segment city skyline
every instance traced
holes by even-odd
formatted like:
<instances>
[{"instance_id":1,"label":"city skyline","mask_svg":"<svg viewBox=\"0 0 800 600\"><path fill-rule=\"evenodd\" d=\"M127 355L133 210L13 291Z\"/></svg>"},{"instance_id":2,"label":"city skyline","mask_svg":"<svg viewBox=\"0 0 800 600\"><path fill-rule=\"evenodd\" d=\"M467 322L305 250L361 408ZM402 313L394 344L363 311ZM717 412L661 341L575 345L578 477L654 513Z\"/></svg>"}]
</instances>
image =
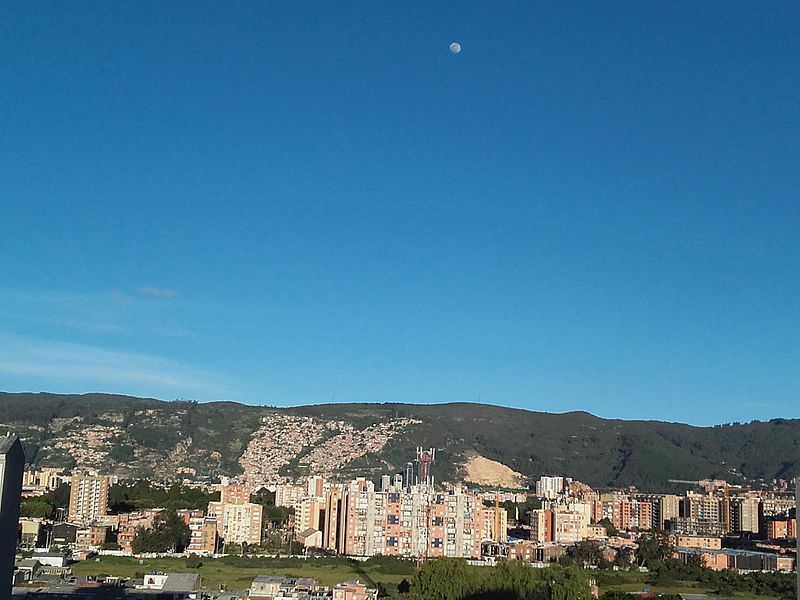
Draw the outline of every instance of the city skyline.
<instances>
[{"instance_id":1,"label":"city skyline","mask_svg":"<svg viewBox=\"0 0 800 600\"><path fill-rule=\"evenodd\" d=\"M800 126L796 5L735 3L554 6L515 5L493 10L472 2L431 7L297 4L273 5L111 6L91 1L80 11L57 5L9 5L1 8L3 146L6 150L0 169L0 388L7 391L108 392L169 399L223 400L284 406L332 402L476 402L555 412L583 410L608 418L657 419L697 424L799 417L800 260L797 143Z\"/></svg>"}]
</instances>

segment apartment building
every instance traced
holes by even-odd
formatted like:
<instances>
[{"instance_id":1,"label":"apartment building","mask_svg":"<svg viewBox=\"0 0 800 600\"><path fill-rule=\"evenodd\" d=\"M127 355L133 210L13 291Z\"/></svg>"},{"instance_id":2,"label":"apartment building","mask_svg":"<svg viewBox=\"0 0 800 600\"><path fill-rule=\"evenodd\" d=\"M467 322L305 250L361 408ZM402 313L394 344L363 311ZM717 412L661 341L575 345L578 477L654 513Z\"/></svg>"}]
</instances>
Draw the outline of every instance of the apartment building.
<instances>
[{"instance_id":1,"label":"apartment building","mask_svg":"<svg viewBox=\"0 0 800 600\"><path fill-rule=\"evenodd\" d=\"M797 521L795 518L783 517L773 517L766 518L765 524L765 531L768 539L774 540L781 539L797 538Z\"/></svg>"},{"instance_id":2,"label":"apartment building","mask_svg":"<svg viewBox=\"0 0 800 600\"><path fill-rule=\"evenodd\" d=\"M258 504L248 502L244 503L209 502L207 516L216 521L217 533L226 545L231 544L260 544L262 539L262 527L263 507Z\"/></svg>"},{"instance_id":3,"label":"apartment building","mask_svg":"<svg viewBox=\"0 0 800 600\"><path fill-rule=\"evenodd\" d=\"M346 492L345 503L345 519L343 552L348 555L369 556L383 553L384 546L382 536L385 522L384 503L385 494L376 494L373 484L363 478L359 478L349 484Z\"/></svg>"},{"instance_id":4,"label":"apartment building","mask_svg":"<svg viewBox=\"0 0 800 600\"><path fill-rule=\"evenodd\" d=\"M23 496L31 496L44 494L54 490L62 484L66 479L61 468L53 468L46 467L36 470L28 470L24 471L22 485Z\"/></svg>"},{"instance_id":5,"label":"apartment building","mask_svg":"<svg viewBox=\"0 0 800 600\"><path fill-rule=\"evenodd\" d=\"M633 512L631 502L628 496L618 493L612 493L610 494L602 494L599 499L595 502L593 512L596 521L607 519L617 530L629 530L632 526L632 516Z\"/></svg>"},{"instance_id":6,"label":"apartment building","mask_svg":"<svg viewBox=\"0 0 800 600\"><path fill-rule=\"evenodd\" d=\"M90 525L77 529L74 549L80 551L97 550L105 543L111 540L110 531L110 527L103 525Z\"/></svg>"},{"instance_id":7,"label":"apartment building","mask_svg":"<svg viewBox=\"0 0 800 600\"><path fill-rule=\"evenodd\" d=\"M126 513L106 517L105 523L110 524L116 531L118 544L123 551L132 551L132 543L139 529L148 529L152 528L155 519L159 512L154 510L150 510L140 512Z\"/></svg>"},{"instance_id":8,"label":"apartment building","mask_svg":"<svg viewBox=\"0 0 800 600\"><path fill-rule=\"evenodd\" d=\"M564 489L564 477L558 476L541 476L536 484L536 495L543 498L554 499L560 495Z\"/></svg>"},{"instance_id":9,"label":"apartment building","mask_svg":"<svg viewBox=\"0 0 800 600\"><path fill-rule=\"evenodd\" d=\"M505 542L507 538L508 524L508 513L504 508L500 507L496 514L494 508L483 507L483 519L482 536L483 540L492 540L500 542Z\"/></svg>"},{"instance_id":10,"label":"apartment building","mask_svg":"<svg viewBox=\"0 0 800 600\"><path fill-rule=\"evenodd\" d=\"M251 498L251 489L247 484L241 483L230 483L227 478L223 478L223 483L219 486L220 492L220 503L237 504L243 504L249 502Z\"/></svg>"},{"instance_id":11,"label":"apartment building","mask_svg":"<svg viewBox=\"0 0 800 600\"><path fill-rule=\"evenodd\" d=\"M220 501L210 502L206 516L216 522L217 535L221 538L224 544L260 544L262 539L263 517L263 507L259 504L251 503L251 489L247 484L237 483L231 483L224 479L220 489Z\"/></svg>"},{"instance_id":12,"label":"apartment building","mask_svg":"<svg viewBox=\"0 0 800 600\"><path fill-rule=\"evenodd\" d=\"M553 511L553 539L556 543L568 545L576 543L588 537L588 519L586 513L563 509L557 509Z\"/></svg>"},{"instance_id":13,"label":"apartment building","mask_svg":"<svg viewBox=\"0 0 800 600\"><path fill-rule=\"evenodd\" d=\"M682 535L678 534L678 535L673 536L674 545L678 548L687 548L708 549L717 550L722 548L722 540L720 537L712 536L696 536Z\"/></svg>"},{"instance_id":14,"label":"apartment building","mask_svg":"<svg viewBox=\"0 0 800 600\"><path fill-rule=\"evenodd\" d=\"M482 504L477 496L460 488L456 488L447 494L437 495L437 503L442 500L446 510L443 533L444 547L443 556L476 558L480 556L482 537L481 533L486 529L482 522L486 514L481 510ZM505 541L508 524L506 510L500 510L500 531L492 531L498 539ZM492 515L493 527L496 526L493 508ZM435 527L436 523L432 521L432 526ZM437 533L434 528L433 534ZM434 536L432 543L436 540Z\"/></svg>"},{"instance_id":15,"label":"apartment building","mask_svg":"<svg viewBox=\"0 0 800 600\"><path fill-rule=\"evenodd\" d=\"M653 528L654 522L654 513L653 502L646 500L634 499L631 502L631 527L641 530L649 530Z\"/></svg>"},{"instance_id":16,"label":"apartment building","mask_svg":"<svg viewBox=\"0 0 800 600\"><path fill-rule=\"evenodd\" d=\"M531 513L531 539L539 543L552 542L554 538L553 529L553 512L548 509L534 509Z\"/></svg>"},{"instance_id":17,"label":"apartment building","mask_svg":"<svg viewBox=\"0 0 800 600\"><path fill-rule=\"evenodd\" d=\"M204 554L214 554L217 550L218 546L217 519L208 517L191 517L188 524L190 532L190 537L187 551L191 553Z\"/></svg>"},{"instance_id":18,"label":"apartment building","mask_svg":"<svg viewBox=\"0 0 800 600\"><path fill-rule=\"evenodd\" d=\"M706 522L721 522L720 502L718 497L712 494L700 494L692 492L688 492L683 500L683 508L681 516L687 518L697 521Z\"/></svg>"},{"instance_id":19,"label":"apartment building","mask_svg":"<svg viewBox=\"0 0 800 600\"><path fill-rule=\"evenodd\" d=\"M325 524L326 499L324 495L322 496L307 496L300 501L295 508L295 515L294 528L295 534L312 529L322 531Z\"/></svg>"},{"instance_id":20,"label":"apartment building","mask_svg":"<svg viewBox=\"0 0 800 600\"><path fill-rule=\"evenodd\" d=\"M103 520L108 511L109 477L104 475L92 474L75 474L71 475L71 487L68 511L69 521L87 524Z\"/></svg>"},{"instance_id":21,"label":"apartment building","mask_svg":"<svg viewBox=\"0 0 800 600\"><path fill-rule=\"evenodd\" d=\"M670 522L680 516L680 499L678 495L661 495L658 499L657 505L654 502L654 508L657 507L657 511L654 515L654 526L659 529L666 530Z\"/></svg>"},{"instance_id":22,"label":"apartment building","mask_svg":"<svg viewBox=\"0 0 800 600\"><path fill-rule=\"evenodd\" d=\"M284 484L276 486L275 494L275 502L276 506L281 506L289 508L293 508L297 511L299 505L303 498L307 496L307 486L296 485L292 484Z\"/></svg>"},{"instance_id":23,"label":"apartment building","mask_svg":"<svg viewBox=\"0 0 800 600\"><path fill-rule=\"evenodd\" d=\"M323 533L323 548L330 551L337 552L342 552L343 548L343 541L342 532L344 528L342 522L345 514L343 509L344 487L337 485L331 487L325 499L325 508L322 531Z\"/></svg>"},{"instance_id":24,"label":"apartment building","mask_svg":"<svg viewBox=\"0 0 800 600\"><path fill-rule=\"evenodd\" d=\"M484 525L483 507L476 495L457 488L445 493L434 492L427 486L419 487L413 486L409 492L392 486L387 492L376 491L372 483L361 478L349 483L344 496L344 534L342 542L343 553L358 556L371 556L380 554L409 557L479 557Z\"/></svg>"},{"instance_id":25,"label":"apartment building","mask_svg":"<svg viewBox=\"0 0 800 600\"><path fill-rule=\"evenodd\" d=\"M731 531L759 533L760 527L760 499L757 497L738 497L730 500L731 526Z\"/></svg>"}]
</instances>

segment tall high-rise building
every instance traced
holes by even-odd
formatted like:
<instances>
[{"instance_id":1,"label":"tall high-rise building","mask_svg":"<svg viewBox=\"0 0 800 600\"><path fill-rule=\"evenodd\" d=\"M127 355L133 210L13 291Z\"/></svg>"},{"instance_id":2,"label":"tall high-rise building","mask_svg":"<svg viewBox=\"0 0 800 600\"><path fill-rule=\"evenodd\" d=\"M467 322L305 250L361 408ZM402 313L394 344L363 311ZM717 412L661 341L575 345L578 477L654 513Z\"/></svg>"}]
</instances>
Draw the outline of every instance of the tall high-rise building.
<instances>
[{"instance_id":1,"label":"tall high-rise building","mask_svg":"<svg viewBox=\"0 0 800 600\"><path fill-rule=\"evenodd\" d=\"M701 494L692 492L688 492L683 499L683 508L681 516L695 521L709 523L722 523L720 501L716 496L710 493L706 494Z\"/></svg>"},{"instance_id":2,"label":"tall high-rise building","mask_svg":"<svg viewBox=\"0 0 800 600\"><path fill-rule=\"evenodd\" d=\"M557 497L564 489L564 478L560 476L543 476L536 482L536 496L552 499Z\"/></svg>"},{"instance_id":3,"label":"tall high-rise building","mask_svg":"<svg viewBox=\"0 0 800 600\"><path fill-rule=\"evenodd\" d=\"M484 527L482 505L477 495L458 488L445 493L434 492L429 486L416 487L410 492L394 488L386 492L376 491L373 483L361 477L349 483L344 493L342 554L359 556L387 555L418 558L457 557L478 558L480 554L481 534Z\"/></svg>"},{"instance_id":4,"label":"tall high-rise building","mask_svg":"<svg viewBox=\"0 0 800 600\"><path fill-rule=\"evenodd\" d=\"M531 539L538 543L553 542L553 512L548 509L534 509L531 513Z\"/></svg>"},{"instance_id":5,"label":"tall high-rise building","mask_svg":"<svg viewBox=\"0 0 800 600\"><path fill-rule=\"evenodd\" d=\"M795 566L797 579L796 584L797 600L800 600L800 531L797 531L800 527L796 527L795 535L796 539L796 557ZM795 507L796 523L800 523L800 477L795 478Z\"/></svg>"},{"instance_id":6,"label":"tall high-rise building","mask_svg":"<svg viewBox=\"0 0 800 600\"><path fill-rule=\"evenodd\" d=\"M20 441L16 436L9 436L0 442L0 600L11 599L17 537L19 524L22 485L25 457Z\"/></svg>"},{"instance_id":7,"label":"tall high-rise building","mask_svg":"<svg viewBox=\"0 0 800 600\"><path fill-rule=\"evenodd\" d=\"M614 492L600 495L601 511L601 519L608 519L617 530L629 530L634 524L634 512L632 504L628 496L618 492Z\"/></svg>"},{"instance_id":8,"label":"tall high-rise building","mask_svg":"<svg viewBox=\"0 0 800 600\"><path fill-rule=\"evenodd\" d=\"M412 462L407 462L405 470L404 481L404 485L405 489L409 491L412 486L415 485L414 470L414 466Z\"/></svg>"},{"instance_id":9,"label":"tall high-rise building","mask_svg":"<svg viewBox=\"0 0 800 600\"><path fill-rule=\"evenodd\" d=\"M632 526L636 527L640 530L650 530L653 526L653 503L650 501L636 499L632 504Z\"/></svg>"},{"instance_id":10,"label":"tall high-rise building","mask_svg":"<svg viewBox=\"0 0 800 600\"><path fill-rule=\"evenodd\" d=\"M341 541L342 535L342 523L344 516L343 505L343 488L339 485L332 485L325 499L324 523L322 531L323 535L323 547L328 550L340 552L342 548Z\"/></svg>"},{"instance_id":11,"label":"tall high-rise building","mask_svg":"<svg viewBox=\"0 0 800 600\"><path fill-rule=\"evenodd\" d=\"M731 530L739 532L746 532L759 533L759 515L760 499L757 497L742 497L729 500L731 516Z\"/></svg>"},{"instance_id":12,"label":"tall high-rise building","mask_svg":"<svg viewBox=\"0 0 800 600\"><path fill-rule=\"evenodd\" d=\"M106 516L108 506L109 480L108 476L100 475L93 475L73 474L71 478L71 486L68 513L69 520L81 523L90 523L100 520Z\"/></svg>"},{"instance_id":13,"label":"tall high-rise building","mask_svg":"<svg viewBox=\"0 0 800 600\"><path fill-rule=\"evenodd\" d=\"M324 478L320 476L310 476L307 481L307 485L306 496L319 498L325 495L326 482Z\"/></svg>"},{"instance_id":14,"label":"tall high-rise building","mask_svg":"<svg viewBox=\"0 0 800 600\"><path fill-rule=\"evenodd\" d=\"M667 529L669 523L676 519L680 516L680 498L676 495L661 495L655 506L657 509L657 515L654 520L654 525L659 529Z\"/></svg>"}]
</instances>

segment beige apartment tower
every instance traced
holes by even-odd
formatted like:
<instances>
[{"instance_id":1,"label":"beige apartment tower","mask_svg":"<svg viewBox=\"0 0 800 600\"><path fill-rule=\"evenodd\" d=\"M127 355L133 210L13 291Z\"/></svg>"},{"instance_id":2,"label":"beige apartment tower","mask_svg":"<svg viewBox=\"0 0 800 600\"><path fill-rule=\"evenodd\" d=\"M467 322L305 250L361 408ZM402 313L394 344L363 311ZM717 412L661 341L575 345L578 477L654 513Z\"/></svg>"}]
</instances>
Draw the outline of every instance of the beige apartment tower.
<instances>
[{"instance_id":1,"label":"beige apartment tower","mask_svg":"<svg viewBox=\"0 0 800 600\"><path fill-rule=\"evenodd\" d=\"M71 485L68 515L70 521L86 524L101 520L106 516L108 506L109 484L109 477L102 475L91 475L73 474L71 478Z\"/></svg>"}]
</instances>

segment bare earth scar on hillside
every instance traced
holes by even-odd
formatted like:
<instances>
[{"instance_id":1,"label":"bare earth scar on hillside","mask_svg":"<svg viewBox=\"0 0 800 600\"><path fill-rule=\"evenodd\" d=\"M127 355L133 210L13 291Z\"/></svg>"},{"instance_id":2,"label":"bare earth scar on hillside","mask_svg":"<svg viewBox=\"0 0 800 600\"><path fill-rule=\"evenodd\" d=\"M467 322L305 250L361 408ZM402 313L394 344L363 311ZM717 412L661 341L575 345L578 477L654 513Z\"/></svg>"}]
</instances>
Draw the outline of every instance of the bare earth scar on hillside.
<instances>
[{"instance_id":1,"label":"bare earth scar on hillside","mask_svg":"<svg viewBox=\"0 0 800 600\"><path fill-rule=\"evenodd\" d=\"M500 462L494 461L477 454L473 454L467 457L467 461L465 465L466 472L466 480L475 484L507 487L514 488L523 486L525 479L523 475L513 470Z\"/></svg>"}]
</instances>

